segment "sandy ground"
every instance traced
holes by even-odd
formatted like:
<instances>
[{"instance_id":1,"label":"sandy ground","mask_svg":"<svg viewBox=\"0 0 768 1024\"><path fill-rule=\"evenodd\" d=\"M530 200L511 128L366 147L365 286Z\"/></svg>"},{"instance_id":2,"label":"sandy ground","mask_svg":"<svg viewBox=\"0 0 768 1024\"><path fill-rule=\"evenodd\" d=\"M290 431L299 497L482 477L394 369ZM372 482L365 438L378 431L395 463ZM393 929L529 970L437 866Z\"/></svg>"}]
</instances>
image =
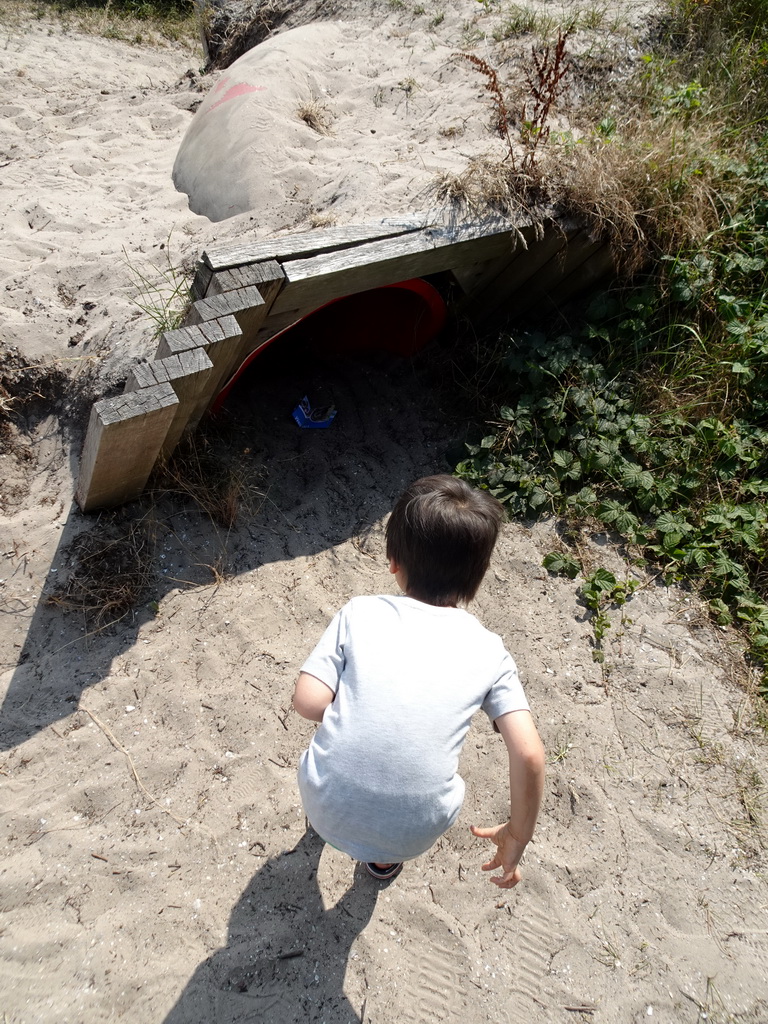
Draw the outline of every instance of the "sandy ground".
<instances>
[{"instance_id":1,"label":"sandy ground","mask_svg":"<svg viewBox=\"0 0 768 1024\"><path fill-rule=\"evenodd\" d=\"M170 488L115 516L84 517L71 505L83 410L72 419L72 395L86 382L99 393L120 380L130 360L154 353L151 330L136 309L134 267L162 266L170 234L172 262L191 261L212 242L306 226L316 210L291 200L216 225L191 213L169 179L174 158L200 93L185 72L200 59L178 47L157 50L66 32L44 21L5 27L0 60L7 82L2 101L0 300L6 345L65 370L74 381L18 411L2 452L0 623L3 704L1 714L0 1010L3 1024L304 1022L375 1024L443 1021L627 1023L768 1022L768 894L761 812L766 771L765 714L748 696L738 639L708 623L694 597L630 568L604 535L577 539L584 564L636 576L641 585L607 636L605 672L592 661L590 624L574 583L545 573L541 557L561 543L556 523L508 524L474 610L516 655L548 752L549 770L542 819L519 888L501 895L478 870L486 854L467 826L503 820L507 798L502 744L478 717L461 758L468 794L458 825L390 885L377 884L306 829L295 783L296 762L313 729L289 709L293 678L329 617L349 596L392 589L383 557L383 524L395 494L416 475L445 468L444 450L463 425L442 386L446 362L429 354L408 364L382 358L302 367L271 363L237 389L225 426L199 443L206 456L228 454L248 488L235 527L219 527ZM139 608L106 628L49 600L76 568L71 542L138 524L152 583ZM329 431L300 432L286 414L310 381L334 399L340 414ZM381 46L404 46L410 21L393 5L382 5ZM468 0L448 13L441 45L467 21L482 26L483 8ZM340 222L366 219L358 192L334 213Z\"/></svg>"}]
</instances>

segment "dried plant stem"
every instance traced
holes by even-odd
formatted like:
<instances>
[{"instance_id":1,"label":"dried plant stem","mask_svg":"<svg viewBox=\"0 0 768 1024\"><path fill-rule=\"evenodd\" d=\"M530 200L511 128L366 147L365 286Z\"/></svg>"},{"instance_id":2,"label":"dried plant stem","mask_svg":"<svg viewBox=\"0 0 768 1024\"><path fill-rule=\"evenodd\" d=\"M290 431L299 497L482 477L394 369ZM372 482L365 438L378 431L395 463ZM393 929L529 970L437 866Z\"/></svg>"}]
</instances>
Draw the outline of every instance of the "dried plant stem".
<instances>
[{"instance_id":1,"label":"dried plant stem","mask_svg":"<svg viewBox=\"0 0 768 1024\"><path fill-rule=\"evenodd\" d=\"M532 170L535 163L538 147L548 139L550 131L547 119L561 89L561 84L570 67L565 58L565 48L568 33L560 32L553 52L548 45L539 55L533 47L531 53L532 64L525 69L524 76L533 102L529 112L527 102L523 104L521 133L525 146L525 154L522 167L524 171Z\"/></svg>"},{"instance_id":2,"label":"dried plant stem","mask_svg":"<svg viewBox=\"0 0 768 1024\"><path fill-rule=\"evenodd\" d=\"M486 61L473 54L464 52L454 52L452 56L461 58L467 61L487 78L485 88L491 95L496 117L496 127L499 134L506 143L512 170L516 169L515 152L509 129L511 118L495 69Z\"/></svg>"},{"instance_id":3,"label":"dried plant stem","mask_svg":"<svg viewBox=\"0 0 768 1024\"><path fill-rule=\"evenodd\" d=\"M147 789L140 778L130 753L120 742L109 728L89 709L81 705L80 710L87 714L104 734L113 746L127 758L134 779L137 786L146 797L160 810L169 816L181 827L185 827L187 823L172 813L168 808L164 807Z\"/></svg>"}]
</instances>

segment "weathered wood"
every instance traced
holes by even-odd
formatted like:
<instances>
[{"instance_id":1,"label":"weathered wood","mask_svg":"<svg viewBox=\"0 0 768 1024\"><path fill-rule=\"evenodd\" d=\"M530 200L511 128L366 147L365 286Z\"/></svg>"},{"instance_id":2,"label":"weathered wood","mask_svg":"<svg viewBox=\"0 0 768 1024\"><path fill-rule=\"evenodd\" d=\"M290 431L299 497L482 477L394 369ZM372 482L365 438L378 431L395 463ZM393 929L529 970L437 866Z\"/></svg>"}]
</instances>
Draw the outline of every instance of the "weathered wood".
<instances>
[{"instance_id":1,"label":"weathered wood","mask_svg":"<svg viewBox=\"0 0 768 1024\"><path fill-rule=\"evenodd\" d=\"M242 337L238 347L233 350L231 361L226 367L221 367L223 373L221 381L225 382L247 355L260 343L258 337L269 310L274 304L275 295L284 282L283 271L275 264L271 265L277 269L273 278L268 267L263 275L266 279L258 287L250 286L211 296L194 304L187 317L192 322L199 318L205 320L212 314L225 312L234 316L242 332ZM262 296L262 288L268 294L266 302Z\"/></svg>"},{"instance_id":2,"label":"weathered wood","mask_svg":"<svg viewBox=\"0 0 768 1024\"><path fill-rule=\"evenodd\" d=\"M155 358L160 359L194 348L203 348L210 356L211 349L220 342L229 338L240 337L242 332L234 317L230 315L196 325L177 329L162 333Z\"/></svg>"},{"instance_id":3,"label":"weathered wood","mask_svg":"<svg viewBox=\"0 0 768 1024\"><path fill-rule=\"evenodd\" d=\"M124 395L94 405L84 451L76 499L84 510L127 501L140 493L157 458L168 457L184 430L194 428L221 388L247 355L268 343L279 332L334 299L431 273L450 271L466 296L453 305L482 319L507 304L513 313L523 313L536 304L555 305L595 282L611 269L609 251L571 223L550 222L540 240L533 225L514 226L502 221L457 225L448 216L439 227L421 215L415 218L313 232L216 250L202 258L193 287L196 297L183 327L162 334L155 361L134 366ZM520 233L529 241L527 251L520 246Z\"/></svg>"},{"instance_id":4,"label":"weathered wood","mask_svg":"<svg viewBox=\"0 0 768 1024\"><path fill-rule=\"evenodd\" d=\"M550 295L559 283L569 276L574 269L590 257L601 247L602 243L593 241L586 231L582 231L569 240L566 248L556 254L538 270L534 278L529 279L524 286L510 297L510 305L514 307L514 315L524 315L535 305L540 305L548 311L555 305Z\"/></svg>"},{"instance_id":5,"label":"weathered wood","mask_svg":"<svg viewBox=\"0 0 768 1024\"><path fill-rule=\"evenodd\" d=\"M114 506L137 498L141 493L157 460L180 401L170 384L166 382L95 403L92 409L81 460L79 477L75 497L83 513L98 508Z\"/></svg>"},{"instance_id":6,"label":"weathered wood","mask_svg":"<svg viewBox=\"0 0 768 1024\"><path fill-rule=\"evenodd\" d=\"M279 263L274 260L268 260L260 263L250 264L212 273L207 295L221 294L239 288L254 286L258 287L262 297L268 305L280 289L284 280L284 274Z\"/></svg>"},{"instance_id":7,"label":"weathered wood","mask_svg":"<svg viewBox=\"0 0 768 1024\"><path fill-rule=\"evenodd\" d=\"M160 336L156 352L155 359L162 359L178 352L205 346L206 339L199 325L179 328L163 332Z\"/></svg>"},{"instance_id":8,"label":"weathered wood","mask_svg":"<svg viewBox=\"0 0 768 1024\"><path fill-rule=\"evenodd\" d=\"M480 261L474 264L452 270L452 276L461 290L461 300L467 302L485 287L488 282L494 280L511 262L517 254L516 249L492 260Z\"/></svg>"},{"instance_id":9,"label":"weathered wood","mask_svg":"<svg viewBox=\"0 0 768 1024\"><path fill-rule=\"evenodd\" d=\"M241 335L241 330L234 316L229 315L209 321L206 321L198 326L205 339L206 349L208 350L209 346L225 339L237 337Z\"/></svg>"},{"instance_id":10,"label":"weathered wood","mask_svg":"<svg viewBox=\"0 0 768 1024\"><path fill-rule=\"evenodd\" d=\"M207 292L212 274L212 271L202 258L196 262L195 271L195 275L190 289L190 293L193 301L204 298Z\"/></svg>"},{"instance_id":11,"label":"weathered wood","mask_svg":"<svg viewBox=\"0 0 768 1024\"><path fill-rule=\"evenodd\" d=\"M479 295L509 267L513 260L522 255L537 244L537 228L532 225L527 225L517 230L512 239L512 245L509 253L505 252L500 256L464 267L452 268L452 273L469 299Z\"/></svg>"},{"instance_id":12,"label":"weathered wood","mask_svg":"<svg viewBox=\"0 0 768 1024\"><path fill-rule=\"evenodd\" d=\"M317 307L335 298L392 283L470 264L477 261L501 256L512 247L513 232L509 228L497 229L492 235L484 234L482 227L471 226L457 230L445 229L424 231L397 238L368 243L355 248L321 255L284 264L286 284L276 299L271 311L274 316L288 311Z\"/></svg>"},{"instance_id":13,"label":"weathered wood","mask_svg":"<svg viewBox=\"0 0 768 1024\"><path fill-rule=\"evenodd\" d=\"M264 300L256 287L247 287L222 294L214 295L194 302L187 312L183 326L195 325L229 315L234 315L241 327L239 315L264 306Z\"/></svg>"},{"instance_id":14,"label":"weathered wood","mask_svg":"<svg viewBox=\"0 0 768 1024\"><path fill-rule=\"evenodd\" d=\"M411 217L384 220L367 224L336 227L295 234L261 242L251 242L204 251L202 258L212 270L222 270L239 265L267 260L278 260L283 261L344 248L377 239L404 234L424 228L427 222L427 214L418 214Z\"/></svg>"},{"instance_id":15,"label":"weathered wood","mask_svg":"<svg viewBox=\"0 0 768 1024\"><path fill-rule=\"evenodd\" d=\"M594 287L599 282L616 271L615 261L609 244L605 244L579 265L550 292L550 299L559 305L563 304L573 297Z\"/></svg>"},{"instance_id":16,"label":"weathered wood","mask_svg":"<svg viewBox=\"0 0 768 1024\"><path fill-rule=\"evenodd\" d=\"M271 338L293 324L299 321L304 317L315 311L316 306L311 306L298 310L290 310L283 313L267 317L252 343L246 352L243 358L262 346Z\"/></svg>"},{"instance_id":17,"label":"weathered wood","mask_svg":"<svg viewBox=\"0 0 768 1024\"><path fill-rule=\"evenodd\" d=\"M206 379L206 384L189 414L185 429L189 431L195 428L223 385L241 360L243 333L234 316L229 315L193 326L164 333L158 348L158 359L174 354L179 354L189 349L200 348L208 357L214 366Z\"/></svg>"},{"instance_id":18,"label":"weathered wood","mask_svg":"<svg viewBox=\"0 0 768 1024\"><path fill-rule=\"evenodd\" d=\"M484 324L499 314L503 306L507 305L509 313L514 313L512 296L518 292L523 292L542 266L564 251L570 237L577 233L578 229L570 224L553 224L546 228L543 238L529 243L528 250L520 248L511 262L494 277L489 277L483 289L476 292L471 303L466 304L463 311L474 319L478 325Z\"/></svg>"},{"instance_id":19,"label":"weathered wood","mask_svg":"<svg viewBox=\"0 0 768 1024\"><path fill-rule=\"evenodd\" d=\"M175 416L169 428L160 453L162 459L169 458L197 410L200 403L210 392L209 379L214 369L214 365L202 347L196 347L170 356L164 359L136 364L129 373L125 388L125 393L167 382L171 384L179 400ZM198 415L194 425L200 420Z\"/></svg>"}]
</instances>

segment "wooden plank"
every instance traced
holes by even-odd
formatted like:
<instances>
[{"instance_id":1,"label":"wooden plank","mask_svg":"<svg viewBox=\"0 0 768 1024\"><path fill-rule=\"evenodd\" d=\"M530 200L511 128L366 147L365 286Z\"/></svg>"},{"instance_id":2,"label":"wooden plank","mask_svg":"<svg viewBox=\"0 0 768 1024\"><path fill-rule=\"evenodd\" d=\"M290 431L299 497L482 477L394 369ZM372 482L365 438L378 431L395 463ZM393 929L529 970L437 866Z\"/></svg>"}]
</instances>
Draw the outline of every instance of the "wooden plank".
<instances>
[{"instance_id":1,"label":"wooden plank","mask_svg":"<svg viewBox=\"0 0 768 1024\"><path fill-rule=\"evenodd\" d=\"M197 325L181 328L166 332L161 335L155 359L163 359L170 355L198 347L202 348L210 355L210 347L218 342L230 337L239 337L242 333L234 317L230 315Z\"/></svg>"},{"instance_id":2,"label":"wooden plank","mask_svg":"<svg viewBox=\"0 0 768 1024\"><path fill-rule=\"evenodd\" d=\"M165 382L95 403L92 409L81 460L79 477L75 497L82 511L87 512L97 508L110 507L135 499L141 494L158 457L179 404L179 400L170 384Z\"/></svg>"},{"instance_id":3,"label":"wooden plank","mask_svg":"<svg viewBox=\"0 0 768 1024\"><path fill-rule=\"evenodd\" d=\"M206 321L213 320L229 315L234 315L240 324L238 314L257 308L264 305L264 300L256 287L249 287L222 294L214 295L194 302L186 314L184 326L196 325Z\"/></svg>"},{"instance_id":4,"label":"wooden plank","mask_svg":"<svg viewBox=\"0 0 768 1024\"><path fill-rule=\"evenodd\" d=\"M282 285L284 274L279 263L273 259L261 262L235 267L222 271L212 272L207 294L211 295L224 293L239 288L251 286L256 286L266 301L265 289L277 293Z\"/></svg>"},{"instance_id":5,"label":"wooden plank","mask_svg":"<svg viewBox=\"0 0 768 1024\"><path fill-rule=\"evenodd\" d=\"M160 337L155 357L158 360L181 351L204 346L207 341L200 326L195 325L163 332Z\"/></svg>"},{"instance_id":6,"label":"wooden plank","mask_svg":"<svg viewBox=\"0 0 768 1024\"><path fill-rule=\"evenodd\" d=\"M212 363L202 348L198 347L158 360L136 364L129 372L125 387L125 393L166 382L171 383L178 396L175 383L187 375L212 369Z\"/></svg>"},{"instance_id":7,"label":"wooden plank","mask_svg":"<svg viewBox=\"0 0 768 1024\"><path fill-rule=\"evenodd\" d=\"M466 267L453 268L453 275L469 298L479 295L511 264L512 260L528 251L537 244L537 229L532 225L528 225L521 228L512 240L514 244L510 253Z\"/></svg>"},{"instance_id":8,"label":"wooden plank","mask_svg":"<svg viewBox=\"0 0 768 1024\"><path fill-rule=\"evenodd\" d=\"M367 224L328 228L290 235L266 241L244 243L203 252L202 260L214 271L227 269L239 265L267 260L277 260L284 261L352 246L377 239L405 234L423 229L428 221L427 214L418 214L411 217L384 220Z\"/></svg>"},{"instance_id":9,"label":"wooden plank","mask_svg":"<svg viewBox=\"0 0 768 1024\"><path fill-rule=\"evenodd\" d=\"M483 289L489 280L495 279L511 262L517 254L516 250L490 260L480 261L469 266L456 268L451 272L460 290L459 302L467 303L471 301L474 295Z\"/></svg>"},{"instance_id":10,"label":"wooden plank","mask_svg":"<svg viewBox=\"0 0 768 1024\"><path fill-rule=\"evenodd\" d=\"M258 344L257 337L266 318L269 307L260 294L260 289L254 286L250 286L206 298L195 303L188 314L188 320L193 323L196 318L206 318L216 313L230 315L234 317L242 333L238 343L229 350L226 360L216 361L217 371L221 371L221 380L225 382L251 350ZM282 278L276 284L282 284Z\"/></svg>"},{"instance_id":11,"label":"wooden plank","mask_svg":"<svg viewBox=\"0 0 768 1024\"><path fill-rule=\"evenodd\" d=\"M129 373L125 388L126 392L134 391L161 383L169 382L179 400L175 416L169 428L160 452L160 458L168 459L187 428L200 403L210 392L209 379L214 371L214 365L202 347L197 347L151 362L137 364Z\"/></svg>"},{"instance_id":12,"label":"wooden plank","mask_svg":"<svg viewBox=\"0 0 768 1024\"><path fill-rule=\"evenodd\" d=\"M173 354L179 354L189 349L200 348L214 365L206 380L206 386L189 414L185 430L193 430L197 425L225 382L239 363L243 337L241 329L234 316L230 315L194 326L164 333L158 348L158 357L163 358Z\"/></svg>"},{"instance_id":13,"label":"wooden plank","mask_svg":"<svg viewBox=\"0 0 768 1024\"><path fill-rule=\"evenodd\" d=\"M193 300L204 298L207 292L212 274L212 271L202 258L196 262L195 275L190 289L190 293Z\"/></svg>"},{"instance_id":14,"label":"wooden plank","mask_svg":"<svg viewBox=\"0 0 768 1024\"><path fill-rule=\"evenodd\" d=\"M501 269L500 273L487 281L484 289L477 292L473 298L473 302L466 305L462 311L474 318L476 325L485 324L499 313L505 305L509 308L512 294L523 289L527 282L532 281L542 266L564 251L570 238L579 232L573 224L557 224L549 225L541 240L530 243L527 250L518 249L517 254L509 264Z\"/></svg>"},{"instance_id":15,"label":"wooden plank","mask_svg":"<svg viewBox=\"0 0 768 1024\"><path fill-rule=\"evenodd\" d=\"M260 347L276 334L297 322L314 311L317 307L312 306L297 311L291 310L284 313L267 317L255 338L252 345L245 354L246 356Z\"/></svg>"},{"instance_id":16,"label":"wooden plank","mask_svg":"<svg viewBox=\"0 0 768 1024\"><path fill-rule=\"evenodd\" d=\"M592 288L602 279L616 272L616 266L610 244L605 244L578 266L554 288L550 295L551 300L559 305Z\"/></svg>"},{"instance_id":17,"label":"wooden plank","mask_svg":"<svg viewBox=\"0 0 768 1024\"><path fill-rule=\"evenodd\" d=\"M526 314L535 304L550 310L554 304L549 294L578 266L601 248L602 243L592 241L586 231L581 231L573 238L562 252L555 255L539 269L534 278L527 281L524 286L510 297L510 303L516 316Z\"/></svg>"},{"instance_id":18,"label":"wooden plank","mask_svg":"<svg viewBox=\"0 0 768 1024\"><path fill-rule=\"evenodd\" d=\"M488 234L483 226L467 226L457 230L447 229L424 231L398 238L381 240L351 249L321 255L284 264L287 282L275 301L271 311L274 316L288 311L315 308L335 298L388 284L501 256L512 248L513 232L507 227Z\"/></svg>"}]
</instances>

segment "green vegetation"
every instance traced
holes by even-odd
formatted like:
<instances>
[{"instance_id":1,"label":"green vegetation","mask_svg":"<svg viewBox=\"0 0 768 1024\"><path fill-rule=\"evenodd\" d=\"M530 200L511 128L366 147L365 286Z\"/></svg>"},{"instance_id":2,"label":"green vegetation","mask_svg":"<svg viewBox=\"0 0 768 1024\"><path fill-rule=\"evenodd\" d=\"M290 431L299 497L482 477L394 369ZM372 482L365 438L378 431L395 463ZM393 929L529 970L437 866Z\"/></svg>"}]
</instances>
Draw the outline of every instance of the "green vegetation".
<instances>
[{"instance_id":1,"label":"green vegetation","mask_svg":"<svg viewBox=\"0 0 768 1024\"><path fill-rule=\"evenodd\" d=\"M31 17L41 19L55 15L66 28L137 44L161 42L165 40L187 43L192 46L198 46L200 34L199 14L193 0L0 0L0 22L9 24L20 23Z\"/></svg>"},{"instance_id":2,"label":"green vegetation","mask_svg":"<svg viewBox=\"0 0 768 1024\"><path fill-rule=\"evenodd\" d=\"M157 263L142 269L130 261L127 252L123 250L125 264L133 280L136 293L134 299L135 305L154 326L152 337L157 340L164 332L172 330L180 326L190 304L188 271L174 262L171 255L171 233L161 247L162 255Z\"/></svg>"},{"instance_id":3,"label":"green vegetation","mask_svg":"<svg viewBox=\"0 0 768 1024\"><path fill-rule=\"evenodd\" d=\"M456 471L499 496L516 516L553 514L600 523L623 537L634 555L661 566L668 580L691 582L708 598L715 621L743 626L753 658L768 665L768 177L768 5L764 2L687 1L670 6L666 34L612 106L594 107L592 123L569 135L553 136L536 155L537 184L563 207L588 217L596 234L611 238L633 276L629 285L598 295L585 310L543 328L504 335L495 347L481 390L492 380L496 398L483 435L470 445ZM614 602L615 579L602 588L594 573L583 590L598 636L606 603ZM557 552L548 568L576 577L579 563Z\"/></svg>"},{"instance_id":4,"label":"green vegetation","mask_svg":"<svg viewBox=\"0 0 768 1024\"><path fill-rule=\"evenodd\" d=\"M608 612L610 608L622 608L640 585L636 579L618 580L614 573L601 567L584 576L584 580L578 591L579 598L591 613L591 623L594 637L593 646L593 661L603 664L605 660L601 641L613 623ZM564 575L574 580L582 570L581 564L566 551L554 551L545 556L542 564L550 573ZM630 621L622 614L622 626Z\"/></svg>"}]
</instances>

